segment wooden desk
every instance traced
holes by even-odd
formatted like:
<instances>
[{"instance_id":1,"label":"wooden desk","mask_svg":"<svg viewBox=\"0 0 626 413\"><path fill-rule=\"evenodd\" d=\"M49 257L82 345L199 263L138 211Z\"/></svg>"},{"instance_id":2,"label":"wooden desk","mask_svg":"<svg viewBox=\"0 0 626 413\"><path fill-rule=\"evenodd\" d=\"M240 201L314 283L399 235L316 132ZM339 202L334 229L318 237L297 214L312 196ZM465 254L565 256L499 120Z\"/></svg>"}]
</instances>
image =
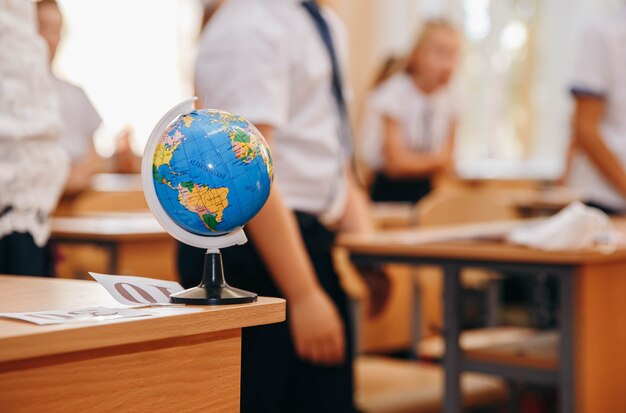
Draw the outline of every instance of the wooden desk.
<instances>
[{"instance_id":1,"label":"wooden desk","mask_svg":"<svg viewBox=\"0 0 626 413\"><path fill-rule=\"evenodd\" d=\"M131 211L141 211L148 212L148 207L143 192L140 174L125 174L103 173L94 175L91 180L89 187L79 193L65 194L59 202L54 213L55 216L72 216L86 212Z\"/></svg>"},{"instance_id":2,"label":"wooden desk","mask_svg":"<svg viewBox=\"0 0 626 413\"><path fill-rule=\"evenodd\" d=\"M175 256L176 242L170 235L166 233L150 213L111 213L97 214L69 217L53 217L51 239L56 245L67 244L89 244L104 248L108 255L108 262L105 271L111 274L118 274L139 275L173 280L177 280L177 272L175 266ZM98 272L98 268L89 268L88 270Z\"/></svg>"},{"instance_id":3,"label":"wooden desk","mask_svg":"<svg viewBox=\"0 0 626 413\"><path fill-rule=\"evenodd\" d=\"M241 328L279 322L285 320L285 300L261 297L255 304L208 307L194 307L194 313L125 320L42 326L0 317L0 409L5 413L36 412L105 412L116 411L149 412L239 412ZM97 305L118 305L99 284L90 281L0 276L0 312L39 311Z\"/></svg>"},{"instance_id":4,"label":"wooden desk","mask_svg":"<svg viewBox=\"0 0 626 413\"><path fill-rule=\"evenodd\" d=\"M339 244L348 249L354 261L400 262L441 266L444 271L444 335L446 346L444 365L446 372L446 393L444 411L448 413L458 413L460 409L459 374L464 369L543 383L559 384L559 412L626 412L626 306L626 246L620 246L611 255L594 250L571 252L542 252L494 241L451 240L435 242L437 229L382 232L363 236L344 236L339 239ZM465 267L478 267L536 275L542 274L557 277L559 284L560 309L559 372L542 369L507 366L491 361L472 361L464 359L459 347L460 270ZM514 223L490 224L496 232L510 228ZM616 227L626 233L626 220L617 220ZM448 236L452 235L451 229L443 229Z\"/></svg>"},{"instance_id":5,"label":"wooden desk","mask_svg":"<svg viewBox=\"0 0 626 413\"><path fill-rule=\"evenodd\" d=\"M416 221L416 208L415 204L398 202L380 202L372 204L371 213L372 218L377 228L384 229L403 229L415 225Z\"/></svg>"},{"instance_id":6,"label":"wooden desk","mask_svg":"<svg viewBox=\"0 0 626 413\"><path fill-rule=\"evenodd\" d=\"M582 196L573 189L566 187L554 187L541 190L530 191L514 196L512 202L520 217L529 217L546 216L554 214L558 212L572 202L582 200Z\"/></svg>"},{"instance_id":7,"label":"wooden desk","mask_svg":"<svg viewBox=\"0 0 626 413\"><path fill-rule=\"evenodd\" d=\"M92 177L90 190L96 192L143 192L141 174L102 173L98 173Z\"/></svg>"}]
</instances>

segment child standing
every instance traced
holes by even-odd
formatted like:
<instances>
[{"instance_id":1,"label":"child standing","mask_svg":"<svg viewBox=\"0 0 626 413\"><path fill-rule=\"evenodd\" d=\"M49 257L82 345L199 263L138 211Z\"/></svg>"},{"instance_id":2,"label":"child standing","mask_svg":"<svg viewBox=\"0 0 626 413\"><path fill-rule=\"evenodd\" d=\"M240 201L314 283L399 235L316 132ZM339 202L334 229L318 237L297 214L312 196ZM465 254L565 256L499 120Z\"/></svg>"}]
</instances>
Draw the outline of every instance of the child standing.
<instances>
[{"instance_id":1,"label":"child standing","mask_svg":"<svg viewBox=\"0 0 626 413\"><path fill-rule=\"evenodd\" d=\"M222 4L202 33L196 65L196 87L202 106L222 109L242 116L254 123L271 145L276 179L266 205L245 228L250 240L246 245L223 249L224 266L232 285L264 295L286 297L288 304L288 317L285 323L243 329L242 344L241 412L350 412L354 410L353 399L351 340L346 297L333 266L331 251L336 230L355 231L367 230L370 224L366 216L366 200L355 185L347 164L350 147L341 68L344 61L346 33L338 18L331 10L312 1L288 0L229 0ZM181 245L179 252L179 270L184 284L198 284L201 274L204 251Z\"/></svg>"},{"instance_id":2,"label":"child standing","mask_svg":"<svg viewBox=\"0 0 626 413\"><path fill-rule=\"evenodd\" d=\"M59 115L55 90L46 60L47 52L45 44L37 34L33 3L21 0L0 0L0 93L0 274L51 276L53 269L53 258L47 243L50 232L49 215L56 205L67 175L67 155L59 143Z\"/></svg>"},{"instance_id":3,"label":"child standing","mask_svg":"<svg viewBox=\"0 0 626 413\"><path fill-rule=\"evenodd\" d=\"M581 38L579 54L571 89L575 102L575 111L573 119L575 157L571 166L570 185L582 193L587 203L601 209L610 214L626 214L626 19L626 5L595 20L587 29Z\"/></svg>"}]
</instances>

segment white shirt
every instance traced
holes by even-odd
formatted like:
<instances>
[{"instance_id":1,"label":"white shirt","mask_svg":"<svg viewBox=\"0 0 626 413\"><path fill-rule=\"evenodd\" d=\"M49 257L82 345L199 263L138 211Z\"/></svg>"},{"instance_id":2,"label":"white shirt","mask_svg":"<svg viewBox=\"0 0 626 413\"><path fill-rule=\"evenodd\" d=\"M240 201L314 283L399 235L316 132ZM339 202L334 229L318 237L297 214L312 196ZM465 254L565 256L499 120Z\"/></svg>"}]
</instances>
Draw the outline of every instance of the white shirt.
<instances>
[{"instance_id":1,"label":"white shirt","mask_svg":"<svg viewBox=\"0 0 626 413\"><path fill-rule=\"evenodd\" d=\"M594 21L584 34L580 42L580 48L572 86L573 93L586 93L602 97L606 104L606 111L600 126L601 134L606 144L626 170L626 7L623 7ZM618 210L626 210L626 201L604 177L586 155L579 153L574 160L572 171L569 181L571 185L579 190L587 199Z\"/></svg>"},{"instance_id":2,"label":"white shirt","mask_svg":"<svg viewBox=\"0 0 626 413\"><path fill-rule=\"evenodd\" d=\"M383 148L385 130L383 118L387 117L397 122L402 132L408 148L421 153L435 153L441 150L445 145L449 136L450 128L457 116L457 110L451 93L447 88L429 96L422 93L417 87L409 75L403 72L395 75L385 81L372 92L366 103L366 109L361 130L362 136L362 147L361 156L365 163L374 170L382 169L384 163Z\"/></svg>"},{"instance_id":3,"label":"white shirt","mask_svg":"<svg viewBox=\"0 0 626 413\"><path fill-rule=\"evenodd\" d=\"M64 185L68 167L67 155L58 142L60 125L57 98L49 69L47 48L43 40L37 33L33 3L21 0L0 0L0 212L5 211L0 218L0 238L14 232L29 232L38 246L43 246L48 238L50 230L48 215L55 207Z\"/></svg>"},{"instance_id":4,"label":"white shirt","mask_svg":"<svg viewBox=\"0 0 626 413\"><path fill-rule=\"evenodd\" d=\"M102 120L83 90L79 87L55 77L54 79L57 92L59 98L62 123L61 141L62 145L69 154L72 164L83 159L89 152L92 145L93 135L100 125Z\"/></svg>"},{"instance_id":5,"label":"white shirt","mask_svg":"<svg viewBox=\"0 0 626 413\"><path fill-rule=\"evenodd\" d=\"M202 106L225 110L241 116L256 124L265 124L275 127L271 145L277 184L288 206L293 209L318 215L330 213L342 214L346 196L345 183L342 173L345 161L341 159L339 111L332 90L332 68L328 52L312 19L299 0L228 0L221 6L208 24L201 37L196 65L195 85ZM323 14L330 28L335 49L341 64L345 61L347 46L347 33L336 15L324 7Z\"/></svg>"}]
</instances>

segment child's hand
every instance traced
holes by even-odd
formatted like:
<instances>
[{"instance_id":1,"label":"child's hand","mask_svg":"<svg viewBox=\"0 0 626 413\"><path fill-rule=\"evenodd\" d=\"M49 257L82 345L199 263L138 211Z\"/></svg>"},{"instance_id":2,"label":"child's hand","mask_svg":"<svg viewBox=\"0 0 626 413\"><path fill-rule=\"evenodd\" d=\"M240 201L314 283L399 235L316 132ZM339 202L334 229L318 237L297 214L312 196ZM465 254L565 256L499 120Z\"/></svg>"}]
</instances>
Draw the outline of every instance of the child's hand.
<instances>
[{"instance_id":1,"label":"child's hand","mask_svg":"<svg viewBox=\"0 0 626 413\"><path fill-rule=\"evenodd\" d=\"M442 150L438 152L435 154L437 162L438 167L437 168L437 172L441 173L445 173L449 171L450 169L451 163L449 157L449 155L446 151Z\"/></svg>"},{"instance_id":2,"label":"child's hand","mask_svg":"<svg viewBox=\"0 0 626 413\"><path fill-rule=\"evenodd\" d=\"M297 300L288 301L289 319L293 338L297 352L300 358L304 359L316 364L323 364L327 365L340 364L345 358L345 343L344 327L336 308L325 292L317 288L314 292Z\"/></svg>"}]
</instances>

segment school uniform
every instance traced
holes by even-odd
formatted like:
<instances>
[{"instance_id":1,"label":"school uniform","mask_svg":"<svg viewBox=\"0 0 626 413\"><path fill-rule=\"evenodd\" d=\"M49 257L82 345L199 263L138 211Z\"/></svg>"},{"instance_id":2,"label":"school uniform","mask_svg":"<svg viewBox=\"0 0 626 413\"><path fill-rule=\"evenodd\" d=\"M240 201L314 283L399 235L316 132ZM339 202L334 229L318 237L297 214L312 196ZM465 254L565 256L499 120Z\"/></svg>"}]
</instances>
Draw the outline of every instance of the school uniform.
<instances>
[{"instance_id":1,"label":"school uniform","mask_svg":"<svg viewBox=\"0 0 626 413\"><path fill-rule=\"evenodd\" d=\"M60 111L62 122L62 130L60 138L61 145L67 150L72 164L82 162L89 154L93 145L93 136L95 132L99 127L102 121L98 113L84 91L79 87L68 82L54 77L54 82L60 103Z\"/></svg>"},{"instance_id":2,"label":"school uniform","mask_svg":"<svg viewBox=\"0 0 626 413\"><path fill-rule=\"evenodd\" d=\"M36 31L33 3L13 0L3 2L0 11L0 67L0 273L27 275L51 275L53 263L51 254L47 244L50 232L49 215L55 207L65 182L67 174L67 155L58 141L60 125L57 98L49 69L47 47Z\"/></svg>"},{"instance_id":3,"label":"school uniform","mask_svg":"<svg viewBox=\"0 0 626 413\"><path fill-rule=\"evenodd\" d=\"M384 118L390 118L400 126L407 150L427 154L434 154L441 151L447 144L451 126L457 117L457 111L452 95L447 88L430 95L425 95L415 84L409 74L402 72L391 77L374 90L368 99L362 129L363 138L362 157L367 166L375 172L375 178L370 191L373 201L397 201L416 202L432 190L429 176L401 179L388 177L384 172L384 141L385 137Z\"/></svg>"},{"instance_id":4,"label":"school uniform","mask_svg":"<svg viewBox=\"0 0 626 413\"><path fill-rule=\"evenodd\" d=\"M348 199L344 172L349 154L345 105L339 68L346 54L346 33L337 16L328 9L296 0L231 0L224 3L210 21L201 37L196 65L196 88L202 107L219 108L242 116L253 123L269 125L274 129L272 148L275 171L275 185L279 188L287 206L295 212L300 231L322 287L336 305L347 333L351 330L346 298L334 269L330 253L335 234L321 222L337 221L343 214ZM341 366L324 367L300 360L296 353L287 321L283 323L244 329L242 340L242 373L241 412L348 412L353 411L351 337L346 340L346 359ZM246 245L223 249L224 268L230 284L268 296L283 296L258 253L253 241L249 240ZM186 288L200 282L204 252L181 244L179 250L179 271Z\"/></svg>"},{"instance_id":5,"label":"school uniform","mask_svg":"<svg viewBox=\"0 0 626 413\"><path fill-rule=\"evenodd\" d=\"M571 85L571 91L576 96L593 96L604 100L606 104L606 111L600 123L601 136L607 146L617 158L625 170L626 168L626 6L595 20L586 30L580 40L578 57L575 67L575 72ZM580 192L587 201L609 211L626 213L626 199L602 175L595 164L583 153L578 152L574 158L568 184Z\"/></svg>"}]
</instances>

